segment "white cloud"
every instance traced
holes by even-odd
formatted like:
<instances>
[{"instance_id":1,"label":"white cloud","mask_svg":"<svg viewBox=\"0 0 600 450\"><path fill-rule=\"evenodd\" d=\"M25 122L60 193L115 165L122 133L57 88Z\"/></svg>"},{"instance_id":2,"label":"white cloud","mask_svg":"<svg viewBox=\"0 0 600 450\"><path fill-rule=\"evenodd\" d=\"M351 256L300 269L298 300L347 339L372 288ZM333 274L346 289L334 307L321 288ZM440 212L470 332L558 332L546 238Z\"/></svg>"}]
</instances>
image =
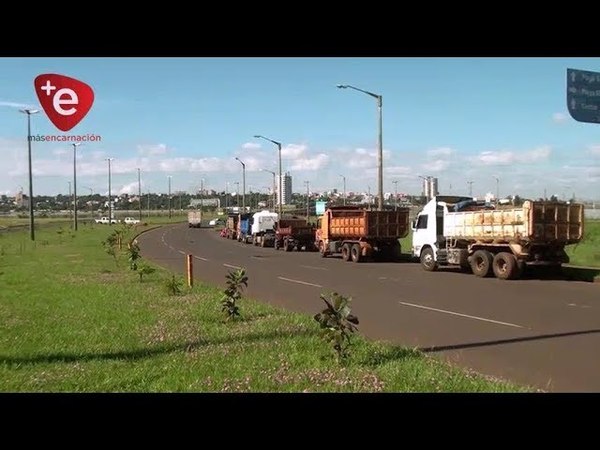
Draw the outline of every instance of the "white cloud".
<instances>
[{"instance_id":1,"label":"white cloud","mask_svg":"<svg viewBox=\"0 0 600 450\"><path fill-rule=\"evenodd\" d=\"M126 184L123 186L118 190L119 194L126 194L130 195L139 193L138 192L138 183L137 182L133 182Z\"/></svg>"},{"instance_id":2,"label":"white cloud","mask_svg":"<svg viewBox=\"0 0 600 450\"><path fill-rule=\"evenodd\" d=\"M455 154L456 152L455 150L449 147L440 147L433 149L429 150L426 152L428 157L434 159L440 157L449 157Z\"/></svg>"},{"instance_id":3,"label":"white cloud","mask_svg":"<svg viewBox=\"0 0 600 450\"><path fill-rule=\"evenodd\" d=\"M548 159L551 153L551 148L548 146L544 146L525 152L501 151L486 151L482 152L477 156L471 159L472 162L477 165L508 165L516 163L531 163L543 161Z\"/></svg>"},{"instance_id":4,"label":"white cloud","mask_svg":"<svg viewBox=\"0 0 600 450\"><path fill-rule=\"evenodd\" d=\"M261 145L257 143L251 142L246 142L248 143L244 143L242 146L243 149L257 149L261 148Z\"/></svg>"},{"instance_id":5,"label":"white cloud","mask_svg":"<svg viewBox=\"0 0 600 450\"><path fill-rule=\"evenodd\" d=\"M438 159L433 161L427 162L421 165L421 166L425 171L432 172L438 172L446 170L449 166L450 165L450 161L445 160L441 159Z\"/></svg>"},{"instance_id":6,"label":"white cloud","mask_svg":"<svg viewBox=\"0 0 600 450\"><path fill-rule=\"evenodd\" d=\"M166 154L169 150L165 144L142 144L137 146L138 154L145 156L149 156L160 155Z\"/></svg>"},{"instance_id":7,"label":"white cloud","mask_svg":"<svg viewBox=\"0 0 600 450\"><path fill-rule=\"evenodd\" d=\"M281 152L282 158L295 160L296 159L303 158L307 150L307 146L305 145L289 144L282 148Z\"/></svg>"},{"instance_id":8,"label":"white cloud","mask_svg":"<svg viewBox=\"0 0 600 450\"><path fill-rule=\"evenodd\" d=\"M589 146L589 153L594 156L600 156L600 145L593 145Z\"/></svg>"},{"instance_id":9,"label":"white cloud","mask_svg":"<svg viewBox=\"0 0 600 450\"><path fill-rule=\"evenodd\" d=\"M9 107L22 109L29 108L34 108L39 109L39 107L34 105L30 105L22 103L17 102L5 101L0 101L0 106L5 106Z\"/></svg>"},{"instance_id":10,"label":"white cloud","mask_svg":"<svg viewBox=\"0 0 600 450\"><path fill-rule=\"evenodd\" d=\"M54 149L52 153L57 156L65 155L65 154L69 153L69 151L65 149L60 149Z\"/></svg>"},{"instance_id":11,"label":"white cloud","mask_svg":"<svg viewBox=\"0 0 600 450\"><path fill-rule=\"evenodd\" d=\"M326 167L330 159L329 155L323 153L319 153L313 157L301 158L295 160L291 166L291 170L299 170L313 171L320 170Z\"/></svg>"},{"instance_id":12,"label":"white cloud","mask_svg":"<svg viewBox=\"0 0 600 450\"><path fill-rule=\"evenodd\" d=\"M568 115L564 113L557 112L552 115L552 119L554 123L559 124L567 123L566 122L568 118Z\"/></svg>"}]
</instances>

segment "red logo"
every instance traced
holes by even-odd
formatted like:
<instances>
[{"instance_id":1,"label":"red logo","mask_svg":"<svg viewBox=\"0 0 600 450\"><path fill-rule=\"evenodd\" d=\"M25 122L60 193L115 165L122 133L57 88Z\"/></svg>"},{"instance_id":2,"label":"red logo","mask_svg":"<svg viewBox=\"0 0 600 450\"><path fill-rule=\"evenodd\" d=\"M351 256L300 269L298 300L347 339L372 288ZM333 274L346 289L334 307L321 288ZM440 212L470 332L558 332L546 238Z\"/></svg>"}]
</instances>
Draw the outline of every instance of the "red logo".
<instances>
[{"instance_id":1,"label":"red logo","mask_svg":"<svg viewBox=\"0 0 600 450\"><path fill-rule=\"evenodd\" d=\"M68 131L77 125L86 115L89 111L94 101L94 94L92 88L88 85L76 79L62 75L54 74L41 74L35 78L34 83L35 90L42 107L50 120L58 129L64 132Z\"/></svg>"}]
</instances>

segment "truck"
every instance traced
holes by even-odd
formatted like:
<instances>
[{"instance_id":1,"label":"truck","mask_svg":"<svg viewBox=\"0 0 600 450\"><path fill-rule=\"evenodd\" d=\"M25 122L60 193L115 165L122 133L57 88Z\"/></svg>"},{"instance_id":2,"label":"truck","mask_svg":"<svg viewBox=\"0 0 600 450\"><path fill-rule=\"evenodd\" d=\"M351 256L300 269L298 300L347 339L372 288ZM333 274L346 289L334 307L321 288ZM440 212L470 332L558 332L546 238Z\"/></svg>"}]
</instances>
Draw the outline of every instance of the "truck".
<instances>
[{"instance_id":1,"label":"truck","mask_svg":"<svg viewBox=\"0 0 600 450\"><path fill-rule=\"evenodd\" d=\"M495 276L501 280L519 279L527 266L543 266L560 270L561 264L570 262L564 246L580 242L583 236L584 210L583 204L552 201L524 201L522 206L485 204L470 197L450 196L436 196L428 202L418 214L412 225L412 253L426 271L435 271L441 266L458 266L480 277Z\"/></svg>"},{"instance_id":2,"label":"truck","mask_svg":"<svg viewBox=\"0 0 600 450\"><path fill-rule=\"evenodd\" d=\"M314 249L314 237L315 229L305 218L291 217L283 217L276 223L275 232L274 248L277 250L282 248L286 251L290 251L294 249L299 250L303 249L309 251Z\"/></svg>"},{"instance_id":3,"label":"truck","mask_svg":"<svg viewBox=\"0 0 600 450\"><path fill-rule=\"evenodd\" d=\"M379 211L369 210L356 206L338 206L328 208L318 220L315 235L315 245L322 257L340 253L344 261L360 262L367 258L388 259L398 259L401 254L401 248L400 239L407 236L410 228L409 211L406 207L395 210L387 210Z\"/></svg>"},{"instance_id":4,"label":"truck","mask_svg":"<svg viewBox=\"0 0 600 450\"><path fill-rule=\"evenodd\" d=\"M274 242L275 234L274 228L275 224L278 220L278 214L267 210L264 210L253 214L252 219L251 229L252 237L252 241L254 245L263 247L272 246Z\"/></svg>"},{"instance_id":5,"label":"truck","mask_svg":"<svg viewBox=\"0 0 600 450\"><path fill-rule=\"evenodd\" d=\"M252 225L253 214L249 213L243 213L239 214L237 224L237 238L238 242L243 242L247 244L251 243L252 241L251 225Z\"/></svg>"},{"instance_id":6,"label":"truck","mask_svg":"<svg viewBox=\"0 0 600 450\"><path fill-rule=\"evenodd\" d=\"M188 227L190 228L194 227L197 228L201 228L202 216L202 212L200 211L189 211L188 214Z\"/></svg>"},{"instance_id":7,"label":"truck","mask_svg":"<svg viewBox=\"0 0 600 450\"><path fill-rule=\"evenodd\" d=\"M239 214L229 214L226 223L225 230L226 228L225 237L228 239L237 239L237 230L238 226Z\"/></svg>"}]
</instances>

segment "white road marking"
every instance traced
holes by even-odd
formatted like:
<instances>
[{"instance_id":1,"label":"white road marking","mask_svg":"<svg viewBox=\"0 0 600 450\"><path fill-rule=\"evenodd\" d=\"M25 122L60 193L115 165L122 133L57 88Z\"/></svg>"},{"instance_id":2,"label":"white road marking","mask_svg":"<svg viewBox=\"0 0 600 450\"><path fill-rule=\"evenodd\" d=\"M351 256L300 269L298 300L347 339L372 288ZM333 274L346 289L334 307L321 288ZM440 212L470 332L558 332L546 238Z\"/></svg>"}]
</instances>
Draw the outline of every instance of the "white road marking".
<instances>
[{"instance_id":1,"label":"white road marking","mask_svg":"<svg viewBox=\"0 0 600 450\"><path fill-rule=\"evenodd\" d=\"M448 314L488 322L494 323L507 326L519 328L526 328L522 326L515 324L503 322L485 318L474 316L464 314L445 310L430 307L403 302L398 302L402 305L414 307Z\"/></svg>"},{"instance_id":2,"label":"white road marking","mask_svg":"<svg viewBox=\"0 0 600 450\"><path fill-rule=\"evenodd\" d=\"M223 266L230 268L237 269L242 269L242 268L238 266L232 265L225 263L223 263Z\"/></svg>"},{"instance_id":3,"label":"white road marking","mask_svg":"<svg viewBox=\"0 0 600 450\"><path fill-rule=\"evenodd\" d=\"M300 284L312 286L322 288L323 286L316 284L311 283L298 280L295 280L279 276L277 278L281 280L286 281L292 282Z\"/></svg>"},{"instance_id":4,"label":"white road marking","mask_svg":"<svg viewBox=\"0 0 600 450\"><path fill-rule=\"evenodd\" d=\"M326 271L330 269L328 269L323 267L319 267L306 265L300 265L300 267L312 269L320 270L324 270Z\"/></svg>"},{"instance_id":5,"label":"white road marking","mask_svg":"<svg viewBox=\"0 0 600 450\"><path fill-rule=\"evenodd\" d=\"M196 256L194 256L194 258L204 261L210 261L207 259L202 257Z\"/></svg>"}]
</instances>

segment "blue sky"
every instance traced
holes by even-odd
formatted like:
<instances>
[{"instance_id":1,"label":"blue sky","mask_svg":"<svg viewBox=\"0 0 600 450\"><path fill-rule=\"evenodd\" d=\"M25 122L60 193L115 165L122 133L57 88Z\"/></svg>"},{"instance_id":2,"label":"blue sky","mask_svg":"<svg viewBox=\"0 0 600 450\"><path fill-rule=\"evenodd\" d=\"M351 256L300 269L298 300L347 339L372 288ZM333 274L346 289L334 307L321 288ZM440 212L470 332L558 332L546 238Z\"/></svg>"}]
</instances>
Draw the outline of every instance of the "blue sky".
<instances>
[{"instance_id":1,"label":"blue sky","mask_svg":"<svg viewBox=\"0 0 600 450\"><path fill-rule=\"evenodd\" d=\"M342 188L341 174L346 176L348 191L376 191L376 160L377 116L375 99L355 91L336 89L336 83L348 84L383 95L384 191L393 193L396 179L399 192L421 193L419 175L438 176L441 193L467 194L471 179L475 196L496 191L494 176L499 177L501 194L517 193L526 197L539 197L544 193L600 199L600 126L575 122L566 109L566 68L600 71L600 58L0 58L0 164L0 192L12 195L22 187L27 190L26 117L18 112L18 105L38 105L32 80L41 73L57 73L80 79L93 87L96 99L87 117L68 133L58 131L43 113L32 117L32 134L98 134L103 141L82 146L78 151L78 184L81 192L107 192L107 157L113 157L113 192L137 192L137 167L142 167L143 191L167 192L169 174L172 178L172 190L196 191L203 178L205 187L221 190L241 179L241 165L233 158L238 157L247 164L247 189L267 191L273 181L271 175L258 169L277 170L276 146L253 138L258 133L283 143L283 170L292 173L294 191L303 191L305 179L315 191ZM34 194L66 193L72 176L72 147L67 143L33 142Z\"/></svg>"}]
</instances>

